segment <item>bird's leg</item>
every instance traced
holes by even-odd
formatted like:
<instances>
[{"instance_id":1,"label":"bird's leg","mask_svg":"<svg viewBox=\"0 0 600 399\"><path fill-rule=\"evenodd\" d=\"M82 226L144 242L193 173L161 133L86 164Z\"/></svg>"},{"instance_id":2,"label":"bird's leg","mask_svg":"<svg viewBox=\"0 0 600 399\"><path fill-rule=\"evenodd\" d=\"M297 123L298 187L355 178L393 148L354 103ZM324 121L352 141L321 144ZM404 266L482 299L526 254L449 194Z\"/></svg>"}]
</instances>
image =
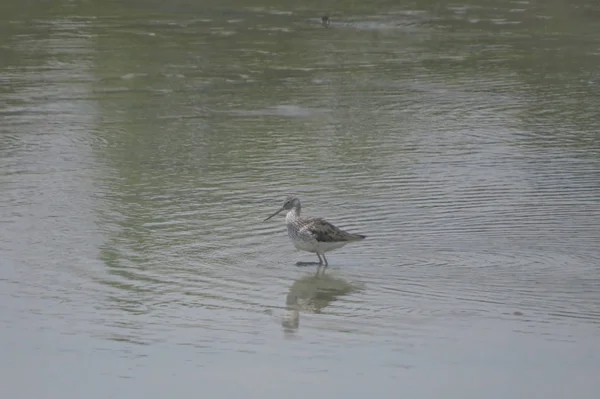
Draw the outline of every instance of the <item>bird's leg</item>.
<instances>
[{"instance_id":1,"label":"bird's leg","mask_svg":"<svg viewBox=\"0 0 600 399\"><path fill-rule=\"evenodd\" d=\"M324 265L326 269L328 265L328 262L323 252L323 256L322 254L324 261Z\"/></svg>"},{"instance_id":2,"label":"bird's leg","mask_svg":"<svg viewBox=\"0 0 600 399\"><path fill-rule=\"evenodd\" d=\"M323 264L323 260L320 255L319 253L316 253L319 259L319 261L316 273L316 275L314 276L318 277L320 271Z\"/></svg>"}]
</instances>

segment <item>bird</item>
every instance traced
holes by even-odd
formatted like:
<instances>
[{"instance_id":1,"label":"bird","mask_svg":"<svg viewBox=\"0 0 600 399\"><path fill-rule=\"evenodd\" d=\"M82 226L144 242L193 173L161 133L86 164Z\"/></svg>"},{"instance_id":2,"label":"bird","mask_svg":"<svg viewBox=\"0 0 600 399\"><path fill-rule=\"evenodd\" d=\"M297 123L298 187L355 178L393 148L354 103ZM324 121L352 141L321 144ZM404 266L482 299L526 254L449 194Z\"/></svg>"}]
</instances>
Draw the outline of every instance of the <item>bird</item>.
<instances>
[{"instance_id":1,"label":"bird","mask_svg":"<svg viewBox=\"0 0 600 399\"><path fill-rule=\"evenodd\" d=\"M328 27L330 23L330 20L328 16L326 15L321 17L322 24L324 27Z\"/></svg>"},{"instance_id":2,"label":"bird","mask_svg":"<svg viewBox=\"0 0 600 399\"><path fill-rule=\"evenodd\" d=\"M305 218L300 216L301 210L301 204L299 199L294 196L288 196L280 209L264 220L265 222L286 209L287 210L286 221L288 235L292 243L297 249L317 254L319 260L318 265L317 274L322 265L327 268L328 262L325 256L325 252L340 248L351 242L358 241L365 239L365 235L350 233L340 229L322 218L316 217ZM306 264L298 261L297 265Z\"/></svg>"}]
</instances>

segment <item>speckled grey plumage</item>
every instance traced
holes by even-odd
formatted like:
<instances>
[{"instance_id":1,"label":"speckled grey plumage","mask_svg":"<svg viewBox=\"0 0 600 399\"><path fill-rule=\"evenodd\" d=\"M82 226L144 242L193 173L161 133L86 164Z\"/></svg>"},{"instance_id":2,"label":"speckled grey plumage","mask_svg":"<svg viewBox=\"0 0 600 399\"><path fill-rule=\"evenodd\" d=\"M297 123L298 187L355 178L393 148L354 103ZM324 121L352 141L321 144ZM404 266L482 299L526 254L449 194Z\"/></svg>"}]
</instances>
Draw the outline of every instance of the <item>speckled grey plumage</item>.
<instances>
[{"instance_id":1,"label":"speckled grey plumage","mask_svg":"<svg viewBox=\"0 0 600 399\"><path fill-rule=\"evenodd\" d=\"M268 217L265 221L276 215L284 210L288 210L286 220L288 235L294 246L298 249L309 252L316 253L319 259L319 265L324 264L327 268L328 262L324 253L342 247L350 242L362 240L367 236L347 232L338 228L332 224L321 218L317 217L302 218L300 215L301 211L301 205L299 199L295 197L288 197L281 208L272 215Z\"/></svg>"}]
</instances>

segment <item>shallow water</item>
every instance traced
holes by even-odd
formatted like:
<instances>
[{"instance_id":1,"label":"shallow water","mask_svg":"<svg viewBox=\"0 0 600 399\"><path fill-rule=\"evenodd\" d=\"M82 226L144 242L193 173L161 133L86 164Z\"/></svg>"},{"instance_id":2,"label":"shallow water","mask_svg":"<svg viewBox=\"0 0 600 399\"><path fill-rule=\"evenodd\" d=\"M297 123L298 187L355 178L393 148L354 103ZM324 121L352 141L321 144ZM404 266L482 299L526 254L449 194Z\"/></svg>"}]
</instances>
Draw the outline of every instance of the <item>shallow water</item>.
<instances>
[{"instance_id":1,"label":"shallow water","mask_svg":"<svg viewBox=\"0 0 600 399\"><path fill-rule=\"evenodd\" d=\"M409 5L336 3L328 29L320 26L321 4L288 2L251 7L237 1L201 6L186 2L68 3L56 0L32 9L10 0L0 19L0 335L2 343L1 381L9 397L179 397L206 393L211 397L278 397L335 396L502 398L510 397L595 398L600 387L600 130L597 64L600 60L599 7L583 0L567 5L491 1L459 3L418 2ZM294 266L297 261L315 261L315 255L295 251L287 239L283 216L261 222L279 207L288 192L299 195L306 215L317 215L368 238L327 254L330 264L324 276L315 278L315 268Z\"/></svg>"}]
</instances>

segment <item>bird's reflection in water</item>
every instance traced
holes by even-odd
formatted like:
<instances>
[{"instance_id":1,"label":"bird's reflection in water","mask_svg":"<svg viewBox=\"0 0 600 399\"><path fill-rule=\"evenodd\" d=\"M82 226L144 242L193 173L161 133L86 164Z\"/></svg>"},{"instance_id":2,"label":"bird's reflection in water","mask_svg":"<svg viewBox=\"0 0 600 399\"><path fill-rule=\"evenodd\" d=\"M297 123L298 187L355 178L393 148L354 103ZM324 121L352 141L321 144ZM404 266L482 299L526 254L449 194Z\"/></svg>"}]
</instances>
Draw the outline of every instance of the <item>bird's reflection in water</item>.
<instances>
[{"instance_id":1,"label":"bird's reflection in water","mask_svg":"<svg viewBox=\"0 0 600 399\"><path fill-rule=\"evenodd\" d=\"M286 311L283 319L282 326L285 333L292 333L299 328L299 322L300 312L320 313L328 305L342 296L355 291L359 288L340 278L333 277L328 274L316 274L303 277L295 281L290 288L286 298Z\"/></svg>"}]
</instances>

